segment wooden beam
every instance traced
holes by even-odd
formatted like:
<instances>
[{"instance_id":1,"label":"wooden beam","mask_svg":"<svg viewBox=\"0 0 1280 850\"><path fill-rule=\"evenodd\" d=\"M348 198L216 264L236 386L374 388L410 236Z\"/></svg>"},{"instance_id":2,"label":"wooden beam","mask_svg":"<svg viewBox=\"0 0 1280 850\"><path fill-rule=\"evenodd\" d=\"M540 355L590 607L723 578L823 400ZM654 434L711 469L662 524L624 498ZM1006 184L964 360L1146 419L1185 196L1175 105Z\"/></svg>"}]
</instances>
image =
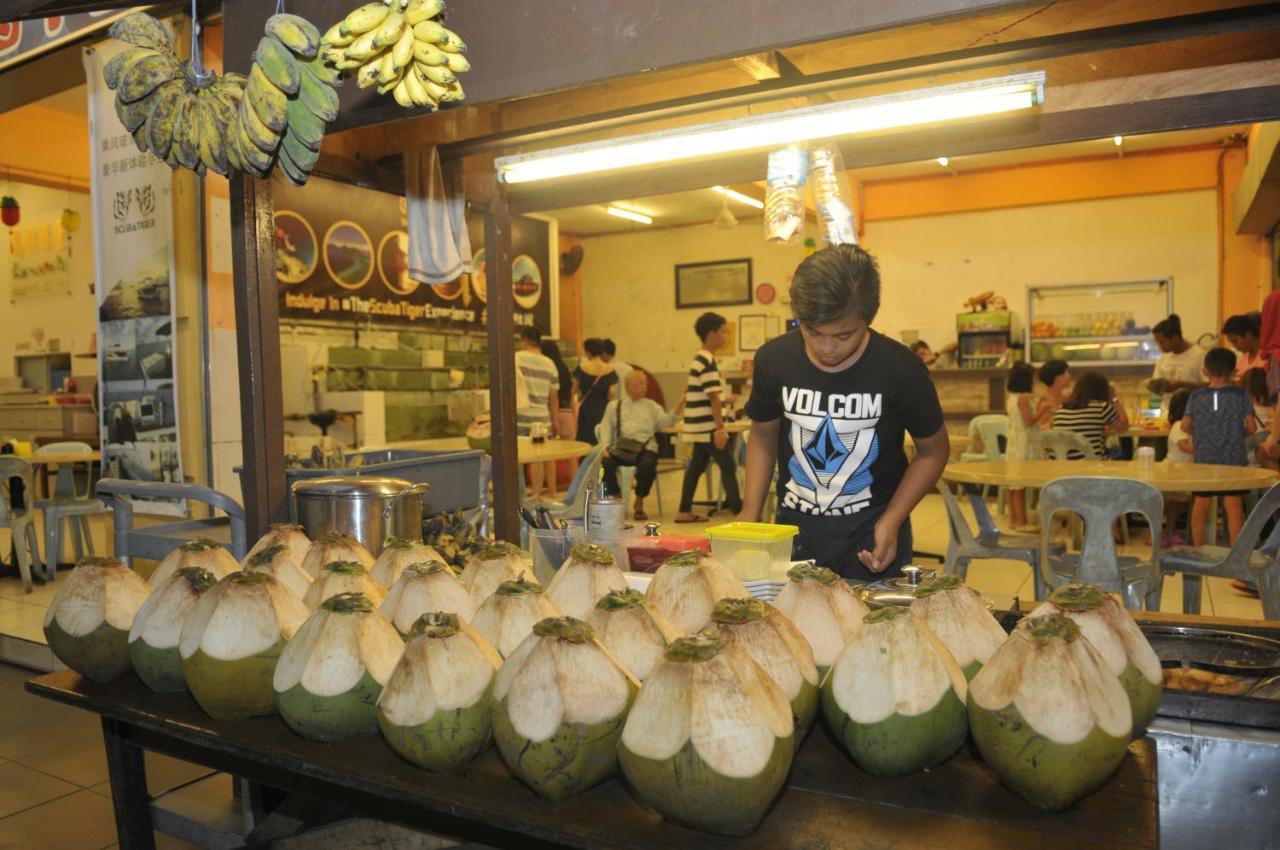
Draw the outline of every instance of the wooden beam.
<instances>
[{"instance_id":1,"label":"wooden beam","mask_svg":"<svg viewBox=\"0 0 1280 850\"><path fill-rule=\"evenodd\" d=\"M515 340L513 314L511 220L503 187L497 184L496 176L485 214L485 246L489 296L487 319L492 439L494 532L497 539L519 543L519 524L518 509L521 501L516 414Z\"/></svg>"}]
</instances>

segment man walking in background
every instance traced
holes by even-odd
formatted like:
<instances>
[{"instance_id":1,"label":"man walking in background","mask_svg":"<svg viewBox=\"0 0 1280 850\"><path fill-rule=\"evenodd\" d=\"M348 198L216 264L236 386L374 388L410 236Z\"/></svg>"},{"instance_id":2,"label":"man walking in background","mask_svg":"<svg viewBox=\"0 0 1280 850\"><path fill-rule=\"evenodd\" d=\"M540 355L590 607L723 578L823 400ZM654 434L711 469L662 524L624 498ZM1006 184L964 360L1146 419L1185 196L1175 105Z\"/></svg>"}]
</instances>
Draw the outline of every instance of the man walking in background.
<instances>
[{"instance_id":1,"label":"man walking in background","mask_svg":"<svg viewBox=\"0 0 1280 850\"><path fill-rule=\"evenodd\" d=\"M685 470L679 512L673 520L678 523L702 522L705 518L691 512L698 482L713 459L721 470L725 505L732 513L738 513L742 504L736 477L736 466L730 447L729 435L722 414L722 399L724 388L713 353L725 344L727 319L713 312L706 312L697 319L694 329L701 342L701 347L694 356L689 369L685 399L682 440L692 443L692 454Z\"/></svg>"},{"instance_id":2,"label":"man walking in background","mask_svg":"<svg viewBox=\"0 0 1280 850\"><path fill-rule=\"evenodd\" d=\"M520 345L515 354L515 365L524 382L528 397L528 405L517 410L517 421L518 433L522 436L529 436L536 425L544 427L546 434L554 438L558 436L555 428L559 407L558 401L559 377L556 366L541 350L541 335L537 327L525 326L520 331ZM533 464L529 476L533 496L538 496L542 491L551 464ZM549 473L554 481L554 469Z\"/></svg>"}]
</instances>

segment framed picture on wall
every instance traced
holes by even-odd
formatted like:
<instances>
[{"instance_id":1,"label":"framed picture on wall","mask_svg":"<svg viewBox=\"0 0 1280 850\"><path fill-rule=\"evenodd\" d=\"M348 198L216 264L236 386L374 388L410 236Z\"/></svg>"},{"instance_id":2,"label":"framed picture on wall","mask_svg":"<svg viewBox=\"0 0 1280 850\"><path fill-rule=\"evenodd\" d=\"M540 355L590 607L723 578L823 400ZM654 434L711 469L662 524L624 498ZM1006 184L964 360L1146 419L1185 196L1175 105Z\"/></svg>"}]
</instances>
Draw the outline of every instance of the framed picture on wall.
<instances>
[{"instance_id":1,"label":"framed picture on wall","mask_svg":"<svg viewBox=\"0 0 1280 850\"><path fill-rule=\"evenodd\" d=\"M767 340L766 325L766 316L762 314L742 315L739 320L740 325L739 332L739 347L742 352L755 351L761 348Z\"/></svg>"},{"instance_id":2,"label":"framed picture on wall","mask_svg":"<svg viewBox=\"0 0 1280 850\"><path fill-rule=\"evenodd\" d=\"M676 309L742 305L752 304L752 260L748 258L675 265Z\"/></svg>"}]
</instances>

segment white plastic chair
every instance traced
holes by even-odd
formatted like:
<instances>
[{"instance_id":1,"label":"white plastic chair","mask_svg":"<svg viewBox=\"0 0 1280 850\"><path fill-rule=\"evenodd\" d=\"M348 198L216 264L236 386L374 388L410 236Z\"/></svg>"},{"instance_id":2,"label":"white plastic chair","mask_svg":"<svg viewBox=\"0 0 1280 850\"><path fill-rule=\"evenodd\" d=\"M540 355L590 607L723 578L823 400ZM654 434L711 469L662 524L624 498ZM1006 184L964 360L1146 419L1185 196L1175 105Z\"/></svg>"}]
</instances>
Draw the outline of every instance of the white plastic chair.
<instances>
[{"instance_id":1,"label":"white plastic chair","mask_svg":"<svg viewBox=\"0 0 1280 850\"><path fill-rule=\"evenodd\" d=\"M976 438L982 443L983 452L964 451L961 456L961 461L1005 461L1010 419L1006 414L983 414L971 418L968 427L968 435L971 441ZM998 512L1005 513L1007 487L997 487ZM990 488L984 488L985 496Z\"/></svg>"},{"instance_id":2,"label":"white plastic chair","mask_svg":"<svg viewBox=\"0 0 1280 850\"><path fill-rule=\"evenodd\" d=\"M93 493L92 463L87 463L59 464L52 494L49 498L35 501L35 508L42 513L44 520L46 571L48 580L55 580L57 567L63 551L63 529L65 523L74 550L76 562L87 554L95 554L88 516L106 513L106 507ZM35 456L86 453L94 451L90 445L80 442L58 442L36 448ZM83 468L86 475L86 488L82 494L76 484L76 468Z\"/></svg>"},{"instance_id":3,"label":"white plastic chair","mask_svg":"<svg viewBox=\"0 0 1280 850\"><path fill-rule=\"evenodd\" d=\"M3 454L0 458L0 526L11 529L16 557L24 593L32 593L32 568L41 569L38 534L34 521L34 512L29 503L23 510L14 508L9 493L10 480L16 478L21 482L28 497L34 493L34 477L32 465L26 460Z\"/></svg>"},{"instance_id":4,"label":"white plastic chair","mask_svg":"<svg viewBox=\"0 0 1280 850\"><path fill-rule=\"evenodd\" d=\"M624 500L634 491L634 481L636 473L636 466L618 466L616 470L620 492ZM657 497L658 515L662 515L664 510L660 484L656 477L651 493ZM603 445L604 436L604 423L600 422L595 429L595 434L598 445Z\"/></svg>"}]
</instances>

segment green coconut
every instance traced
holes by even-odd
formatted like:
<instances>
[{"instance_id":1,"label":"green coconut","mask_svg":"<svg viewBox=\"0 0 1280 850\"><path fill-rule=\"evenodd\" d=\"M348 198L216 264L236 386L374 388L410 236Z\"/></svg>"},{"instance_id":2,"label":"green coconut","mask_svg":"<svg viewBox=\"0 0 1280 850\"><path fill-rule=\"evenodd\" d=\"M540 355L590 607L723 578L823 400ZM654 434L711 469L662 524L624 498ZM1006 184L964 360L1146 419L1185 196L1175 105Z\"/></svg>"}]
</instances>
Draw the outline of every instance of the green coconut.
<instances>
[{"instance_id":1,"label":"green coconut","mask_svg":"<svg viewBox=\"0 0 1280 850\"><path fill-rule=\"evenodd\" d=\"M597 602L610 592L628 589L627 581L611 550L594 543L582 543L572 549L570 555L556 573L547 589L547 595L565 615L585 620L591 616Z\"/></svg>"},{"instance_id":2,"label":"green coconut","mask_svg":"<svg viewBox=\"0 0 1280 850\"><path fill-rule=\"evenodd\" d=\"M1128 697L1118 677L1073 621L1058 614L1025 618L970 684L968 703L969 725L978 752L1007 786L1034 804L1052 810L1063 809L1103 784L1123 761L1131 737L1132 715Z\"/></svg>"},{"instance_id":3,"label":"green coconut","mask_svg":"<svg viewBox=\"0 0 1280 850\"><path fill-rule=\"evenodd\" d=\"M344 593L361 593L368 597L375 607L380 606L385 599L387 591L384 587L369 576L364 566L354 561L335 561L324 565L301 599L312 610L318 610L324 601L333 596Z\"/></svg>"},{"instance_id":4,"label":"green coconut","mask_svg":"<svg viewBox=\"0 0 1280 850\"><path fill-rule=\"evenodd\" d=\"M81 560L59 587L44 617L43 630L48 645L56 657L69 668L94 681L105 682L125 675L132 667L128 644L128 635L134 619L151 591L151 586L134 571L114 558L90 556Z\"/></svg>"},{"instance_id":5,"label":"green coconut","mask_svg":"<svg viewBox=\"0 0 1280 850\"><path fill-rule=\"evenodd\" d=\"M376 611L372 602L360 592L335 594L324 601L299 629L280 654L272 682L281 716L296 733L309 740L329 742L376 733L378 726L376 706L384 686L400 658L404 643L392 625Z\"/></svg>"},{"instance_id":6,"label":"green coconut","mask_svg":"<svg viewBox=\"0 0 1280 850\"><path fill-rule=\"evenodd\" d=\"M463 569L459 579L472 597L473 606L478 608L501 584L523 578L534 580L531 555L513 544L503 541L499 541L480 548Z\"/></svg>"},{"instance_id":7,"label":"green coconut","mask_svg":"<svg viewBox=\"0 0 1280 850\"><path fill-rule=\"evenodd\" d=\"M503 659L490 643L453 613L433 612L422 615L414 625L403 654L384 689L378 705L378 725L390 748L406 760L432 772L449 772L462 768L487 747L491 739L494 681Z\"/></svg>"},{"instance_id":8,"label":"green coconut","mask_svg":"<svg viewBox=\"0 0 1280 850\"><path fill-rule=\"evenodd\" d=\"M828 568L804 564L791 568L788 573L789 580L773 603L799 630L810 644L820 679L825 678L828 670L846 644L861 631L862 622L869 612L869 608L840 576Z\"/></svg>"},{"instance_id":9,"label":"green coconut","mask_svg":"<svg viewBox=\"0 0 1280 850\"><path fill-rule=\"evenodd\" d=\"M646 592L647 597L670 621L683 634L694 634L708 624L715 602L725 598L750 598L750 593L734 573L720 561L705 552L696 550L678 554L669 559L655 572Z\"/></svg>"},{"instance_id":10,"label":"green coconut","mask_svg":"<svg viewBox=\"0 0 1280 850\"><path fill-rule=\"evenodd\" d=\"M865 772L883 776L903 776L944 762L963 744L967 729L965 704L967 683L962 670L941 641L907 608L887 607L868 614L862 628L839 655L823 685L822 702L825 721L836 739Z\"/></svg>"},{"instance_id":11,"label":"green coconut","mask_svg":"<svg viewBox=\"0 0 1280 850\"><path fill-rule=\"evenodd\" d=\"M644 684L627 719L618 751L623 773L640 798L668 820L697 830L743 836L756 829L786 781L795 748L795 729L792 709L784 693L737 642L717 632L676 639Z\"/></svg>"},{"instance_id":12,"label":"green coconut","mask_svg":"<svg viewBox=\"0 0 1280 850\"><path fill-rule=\"evenodd\" d=\"M477 608L470 622L471 626L484 637L505 657L509 656L530 633L538 622L546 618L562 616L560 610L545 594L541 585L530 579L522 578L503 583Z\"/></svg>"},{"instance_id":13,"label":"green coconut","mask_svg":"<svg viewBox=\"0 0 1280 850\"><path fill-rule=\"evenodd\" d=\"M1105 660L1110 670L1118 676L1130 700L1132 719L1132 732L1134 739L1143 737L1158 708L1163 693L1163 676L1161 661L1131 616L1115 599L1093 585L1069 584L1054 591L1049 598L1031 613L1032 618L1055 612L1070 618Z\"/></svg>"},{"instance_id":14,"label":"green coconut","mask_svg":"<svg viewBox=\"0 0 1280 850\"><path fill-rule=\"evenodd\" d=\"M270 525L268 532L257 541L247 554L242 566L262 550L279 545L285 546L293 563L301 567L312 544L303 526L296 523L280 523Z\"/></svg>"},{"instance_id":15,"label":"green coconut","mask_svg":"<svg viewBox=\"0 0 1280 850\"><path fill-rule=\"evenodd\" d=\"M391 588L397 581L407 566L413 564L444 560L435 549L419 540L412 540L388 535L384 542L382 550L369 571L370 576L385 588Z\"/></svg>"},{"instance_id":16,"label":"green coconut","mask_svg":"<svg viewBox=\"0 0 1280 850\"><path fill-rule=\"evenodd\" d=\"M183 624L203 594L218 581L213 572L197 567L183 567L165 583L154 590L137 613L128 637L129 649L133 668L143 682L152 690L163 693L182 692L186 690L178 648Z\"/></svg>"},{"instance_id":17,"label":"green coconut","mask_svg":"<svg viewBox=\"0 0 1280 850\"><path fill-rule=\"evenodd\" d=\"M780 611L757 599L722 599L713 608L709 629L728 635L760 666L779 687L790 702L797 731L796 740L801 741L814 721L818 709L820 680L811 647L797 627Z\"/></svg>"},{"instance_id":18,"label":"green coconut","mask_svg":"<svg viewBox=\"0 0 1280 850\"><path fill-rule=\"evenodd\" d=\"M240 568L234 557L218 542L205 538L198 538L182 544L168 554L148 579L151 586L157 588L164 584L180 569L187 567L196 567L209 570L218 580Z\"/></svg>"},{"instance_id":19,"label":"green coconut","mask_svg":"<svg viewBox=\"0 0 1280 850\"><path fill-rule=\"evenodd\" d=\"M236 571L205 592L183 625L179 646L182 672L190 692L204 711L217 719L234 719L274 713L276 708L272 682L277 661L285 645L311 613L298 598L268 574Z\"/></svg>"},{"instance_id":20,"label":"green coconut","mask_svg":"<svg viewBox=\"0 0 1280 850\"><path fill-rule=\"evenodd\" d=\"M910 606L912 613L919 617L947 648L965 673L966 679L971 681L984 664L1007 639L1007 634L987 608L979 594L965 585L958 576L949 574L931 579L922 584Z\"/></svg>"},{"instance_id":21,"label":"green coconut","mask_svg":"<svg viewBox=\"0 0 1280 850\"><path fill-rule=\"evenodd\" d=\"M247 571L262 572L270 575L301 599L304 598L312 583L312 578L294 559L294 555L287 544L280 543L260 549L245 559L243 569Z\"/></svg>"},{"instance_id":22,"label":"green coconut","mask_svg":"<svg viewBox=\"0 0 1280 850\"><path fill-rule=\"evenodd\" d=\"M451 612L467 622L474 616L474 606L470 596L459 580L441 559L407 565L389 591L379 610L396 628L407 639L412 628L421 616L429 612Z\"/></svg>"},{"instance_id":23,"label":"green coconut","mask_svg":"<svg viewBox=\"0 0 1280 850\"><path fill-rule=\"evenodd\" d=\"M583 621L568 617L552 617L538 622L529 636L508 656L497 675L493 691L495 702L492 718L494 739L502 758L515 775L540 795L553 801L562 801L616 774L619 742L628 710L640 685L596 639L592 628Z\"/></svg>"},{"instance_id":24,"label":"green coconut","mask_svg":"<svg viewBox=\"0 0 1280 850\"><path fill-rule=\"evenodd\" d=\"M354 537L348 534L333 532L328 532L315 539L308 549L300 565L313 579L319 577L324 566L334 562L355 562L367 570L373 567L374 558L367 548Z\"/></svg>"},{"instance_id":25,"label":"green coconut","mask_svg":"<svg viewBox=\"0 0 1280 850\"><path fill-rule=\"evenodd\" d=\"M597 602L588 620L600 641L638 681L643 682L657 663L661 661L667 646L680 635L679 631L646 597L635 590L629 589L612 591Z\"/></svg>"}]
</instances>

